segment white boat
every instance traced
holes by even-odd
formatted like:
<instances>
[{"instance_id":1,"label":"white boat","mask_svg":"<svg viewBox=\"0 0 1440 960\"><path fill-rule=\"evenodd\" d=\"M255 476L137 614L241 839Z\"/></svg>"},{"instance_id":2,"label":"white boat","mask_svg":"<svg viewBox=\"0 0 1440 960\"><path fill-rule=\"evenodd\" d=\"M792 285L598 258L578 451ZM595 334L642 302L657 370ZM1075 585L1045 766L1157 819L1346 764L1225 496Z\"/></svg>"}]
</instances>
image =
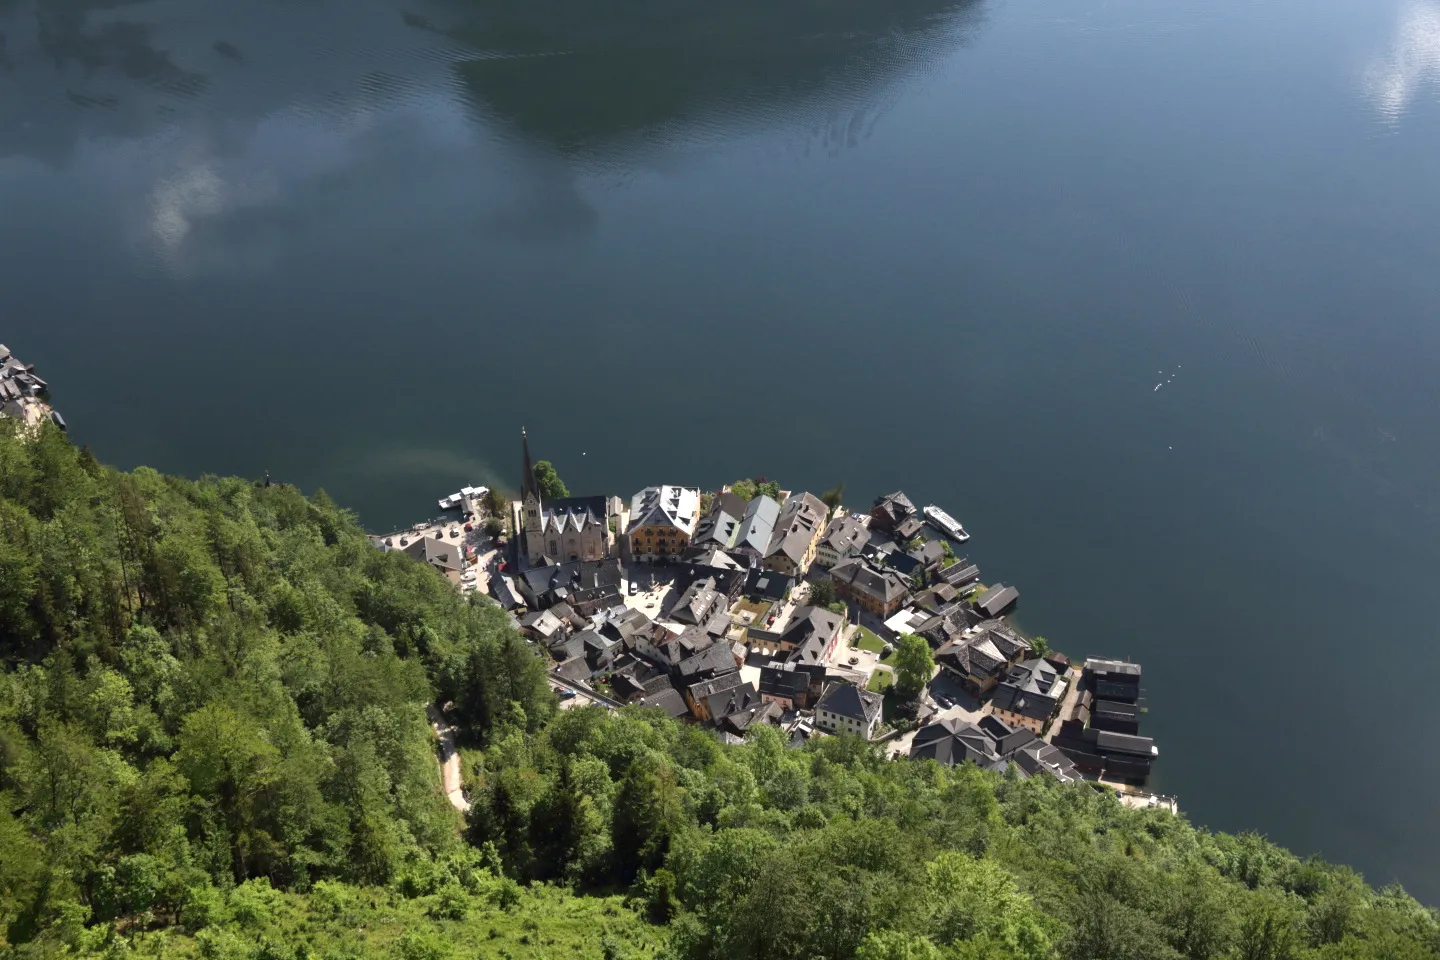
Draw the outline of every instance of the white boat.
<instances>
[{"instance_id":1,"label":"white boat","mask_svg":"<svg viewBox=\"0 0 1440 960\"><path fill-rule=\"evenodd\" d=\"M961 523L934 504L923 507L923 512L926 518L946 535L959 542L969 541L970 536Z\"/></svg>"}]
</instances>

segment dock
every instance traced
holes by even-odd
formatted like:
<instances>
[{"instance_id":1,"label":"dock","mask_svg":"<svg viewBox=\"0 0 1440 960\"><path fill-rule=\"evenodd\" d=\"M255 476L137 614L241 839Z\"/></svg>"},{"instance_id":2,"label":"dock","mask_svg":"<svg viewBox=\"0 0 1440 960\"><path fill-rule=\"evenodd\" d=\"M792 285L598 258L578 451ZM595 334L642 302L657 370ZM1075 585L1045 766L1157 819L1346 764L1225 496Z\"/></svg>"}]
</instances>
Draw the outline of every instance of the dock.
<instances>
[{"instance_id":1,"label":"dock","mask_svg":"<svg viewBox=\"0 0 1440 960\"><path fill-rule=\"evenodd\" d=\"M1121 803L1129 809L1163 809L1175 815L1179 815L1178 797L1151 793L1133 785L1118 781L1102 779L1096 781L1116 792Z\"/></svg>"},{"instance_id":2,"label":"dock","mask_svg":"<svg viewBox=\"0 0 1440 960\"><path fill-rule=\"evenodd\" d=\"M468 514L478 513L474 502L487 496L490 491L488 487L482 486L463 486L460 491L440 499L437 504L442 512L459 509Z\"/></svg>"}]
</instances>

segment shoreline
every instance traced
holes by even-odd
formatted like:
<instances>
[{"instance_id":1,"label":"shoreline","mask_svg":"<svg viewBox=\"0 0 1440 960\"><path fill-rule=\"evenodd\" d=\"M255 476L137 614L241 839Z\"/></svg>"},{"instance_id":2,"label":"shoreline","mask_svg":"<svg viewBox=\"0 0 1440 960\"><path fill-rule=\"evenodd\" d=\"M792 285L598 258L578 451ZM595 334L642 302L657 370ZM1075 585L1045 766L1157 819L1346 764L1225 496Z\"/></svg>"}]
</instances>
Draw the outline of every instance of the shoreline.
<instances>
[{"instance_id":1,"label":"shoreline","mask_svg":"<svg viewBox=\"0 0 1440 960\"><path fill-rule=\"evenodd\" d=\"M869 513L804 493L748 482L711 491L680 487L647 487L628 501L613 496L545 501L531 476L527 438L525 448L522 499L510 503L499 543L484 534L486 504L464 498L443 516L370 538L380 550L401 550L434 566L466 593L481 593L502 607L547 667L567 710L582 702L663 707L674 717L713 727L723 739L741 740L751 724L772 724L798 740L833 732L861 732L892 758L905 754L986 766L1104 784L1125 805L1179 811L1178 799L1144 789L1159 748L1138 730L1143 712L1139 664L1093 658L1074 662L1016 628L1009 617L1020 597L1014 585L982 583L978 566L955 551L971 538L959 520L932 504L919 511L901 491L877 498ZM890 656L902 635L920 636L930 648L932 671L916 699L899 700ZM849 697L857 714L836 730L822 700ZM767 509L774 518L758 553L738 530L752 529ZM813 677L804 691L787 682L780 673L804 668ZM570 555L558 551L551 524L568 537ZM764 595L764 583L784 581L780 595ZM448 559L455 549L465 558L457 568Z\"/></svg>"}]
</instances>

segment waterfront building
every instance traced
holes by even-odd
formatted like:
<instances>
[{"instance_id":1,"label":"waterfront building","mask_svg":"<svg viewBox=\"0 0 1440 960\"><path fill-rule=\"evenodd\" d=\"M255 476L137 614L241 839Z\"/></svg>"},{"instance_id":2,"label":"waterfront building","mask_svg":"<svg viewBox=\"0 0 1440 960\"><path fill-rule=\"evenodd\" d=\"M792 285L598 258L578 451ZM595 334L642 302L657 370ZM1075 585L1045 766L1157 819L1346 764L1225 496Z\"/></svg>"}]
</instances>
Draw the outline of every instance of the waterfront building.
<instances>
[{"instance_id":1,"label":"waterfront building","mask_svg":"<svg viewBox=\"0 0 1440 960\"><path fill-rule=\"evenodd\" d=\"M830 521L822 533L816 550L815 563L828 570L843 560L860 554L868 543L869 537L869 527L865 520L851 515L841 515Z\"/></svg>"},{"instance_id":2,"label":"waterfront building","mask_svg":"<svg viewBox=\"0 0 1440 960\"><path fill-rule=\"evenodd\" d=\"M822 501L807 492L800 492L787 498L774 525L771 539L767 547L764 562L766 568L798 578L804 577L816 555L818 544L824 531L829 510Z\"/></svg>"},{"instance_id":3,"label":"waterfront building","mask_svg":"<svg viewBox=\"0 0 1440 960\"><path fill-rule=\"evenodd\" d=\"M578 561L596 561L616 554L616 532L623 519L623 507L618 498L601 496L565 498L547 501L542 497L535 479L526 434L522 428L523 466L521 500L522 530L522 552L530 566Z\"/></svg>"},{"instance_id":4,"label":"waterfront building","mask_svg":"<svg viewBox=\"0 0 1440 960\"><path fill-rule=\"evenodd\" d=\"M700 493L698 489L667 485L648 487L635 494L631 502L629 523L625 533L633 559L642 561L674 560L688 549L698 526Z\"/></svg>"},{"instance_id":5,"label":"waterfront building","mask_svg":"<svg viewBox=\"0 0 1440 960\"><path fill-rule=\"evenodd\" d=\"M871 513L871 528L891 536L897 542L906 542L918 535L923 527L923 521L912 501L901 490L876 498Z\"/></svg>"}]
</instances>

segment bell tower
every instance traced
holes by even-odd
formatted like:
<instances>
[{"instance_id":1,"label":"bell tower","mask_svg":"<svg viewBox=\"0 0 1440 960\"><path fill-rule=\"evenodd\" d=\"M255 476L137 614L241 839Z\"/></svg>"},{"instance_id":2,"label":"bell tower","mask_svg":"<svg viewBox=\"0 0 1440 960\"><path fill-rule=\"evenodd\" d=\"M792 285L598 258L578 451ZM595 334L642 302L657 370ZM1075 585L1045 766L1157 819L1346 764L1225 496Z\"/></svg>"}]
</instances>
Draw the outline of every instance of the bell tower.
<instances>
[{"instance_id":1,"label":"bell tower","mask_svg":"<svg viewBox=\"0 0 1440 960\"><path fill-rule=\"evenodd\" d=\"M522 485L521 489L525 531L534 531L538 535L540 527L541 498L534 475L526 431L522 426L522 442L523 464Z\"/></svg>"}]
</instances>

